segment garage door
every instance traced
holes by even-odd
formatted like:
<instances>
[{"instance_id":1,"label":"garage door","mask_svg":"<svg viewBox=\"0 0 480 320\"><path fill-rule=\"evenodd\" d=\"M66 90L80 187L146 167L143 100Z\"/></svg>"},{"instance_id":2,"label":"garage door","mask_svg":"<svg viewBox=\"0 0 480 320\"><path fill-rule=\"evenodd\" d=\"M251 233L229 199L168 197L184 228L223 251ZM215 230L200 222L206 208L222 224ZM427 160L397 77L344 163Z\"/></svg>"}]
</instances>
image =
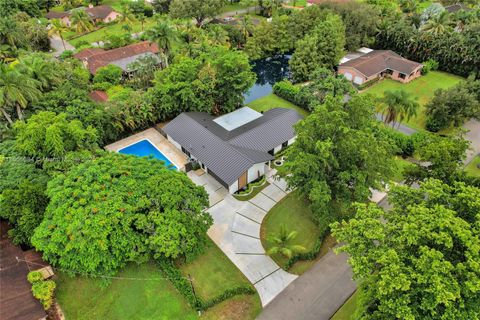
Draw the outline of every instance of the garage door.
<instances>
[{"instance_id":1,"label":"garage door","mask_svg":"<svg viewBox=\"0 0 480 320\"><path fill-rule=\"evenodd\" d=\"M344 73L345 78L350 81L352 80L352 74L348 72L346 73Z\"/></svg>"},{"instance_id":2,"label":"garage door","mask_svg":"<svg viewBox=\"0 0 480 320\"><path fill-rule=\"evenodd\" d=\"M356 84L362 84L364 82L363 79L363 78L356 76L355 75L354 82Z\"/></svg>"}]
</instances>

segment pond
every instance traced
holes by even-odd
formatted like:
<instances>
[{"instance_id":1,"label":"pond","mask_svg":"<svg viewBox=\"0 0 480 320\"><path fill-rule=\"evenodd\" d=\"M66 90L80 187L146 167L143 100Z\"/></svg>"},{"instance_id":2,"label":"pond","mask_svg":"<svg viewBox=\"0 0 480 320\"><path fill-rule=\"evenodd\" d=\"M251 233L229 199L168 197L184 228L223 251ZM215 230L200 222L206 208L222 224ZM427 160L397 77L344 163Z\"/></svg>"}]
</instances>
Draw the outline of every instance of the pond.
<instances>
[{"instance_id":1,"label":"pond","mask_svg":"<svg viewBox=\"0 0 480 320\"><path fill-rule=\"evenodd\" d=\"M271 57L254 61L252 64L252 71L256 72L257 78L255 85L244 95L245 98L244 103L248 103L271 93L273 85L277 82L290 77L289 61L292 55L278 55L280 56Z\"/></svg>"}]
</instances>

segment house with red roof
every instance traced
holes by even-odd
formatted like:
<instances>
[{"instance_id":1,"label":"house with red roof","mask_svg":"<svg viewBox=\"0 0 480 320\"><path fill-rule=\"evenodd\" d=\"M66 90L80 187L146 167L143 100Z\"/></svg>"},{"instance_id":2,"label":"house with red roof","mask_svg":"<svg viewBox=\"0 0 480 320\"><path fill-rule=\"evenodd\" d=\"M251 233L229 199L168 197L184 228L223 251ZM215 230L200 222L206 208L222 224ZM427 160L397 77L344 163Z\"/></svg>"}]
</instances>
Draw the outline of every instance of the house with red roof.
<instances>
[{"instance_id":1,"label":"house with red roof","mask_svg":"<svg viewBox=\"0 0 480 320\"><path fill-rule=\"evenodd\" d=\"M82 50L73 56L75 58L81 60L85 67L89 70L93 76L99 68L112 64L118 66L127 74L133 71L129 67L130 64L140 58L150 56L157 60L160 66L162 62L159 56L159 49L157 44L149 41L145 41L137 43L131 44L124 47L109 50L105 50L100 48L90 48Z\"/></svg>"},{"instance_id":2,"label":"house with red roof","mask_svg":"<svg viewBox=\"0 0 480 320\"><path fill-rule=\"evenodd\" d=\"M407 59L390 50L374 50L363 48L361 49L366 49L356 54L351 54L342 59L341 63L338 67L338 74L342 74L349 80L358 85L379 78L387 77L403 83L407 83L421 76L421 70L423 66L421 63L415 62Z\"/></svg>"},{"instance_id":3,"label":"house with red roof","mask_svg":"<svg viewBox=\"0 0 480 320\"><path fill-rule=\"evenodd\" d=\"M113 10L113 8L107 5L93 6L91 3L87 8L83 8L95 24L102 22L107 23L112 22L122 15L121 14ZM49 11L45 17L50 20L53 19L58 19L62 21L66 26L71 26L70 16L72 12L57 12Z\"/></svg>"}]
</instances>

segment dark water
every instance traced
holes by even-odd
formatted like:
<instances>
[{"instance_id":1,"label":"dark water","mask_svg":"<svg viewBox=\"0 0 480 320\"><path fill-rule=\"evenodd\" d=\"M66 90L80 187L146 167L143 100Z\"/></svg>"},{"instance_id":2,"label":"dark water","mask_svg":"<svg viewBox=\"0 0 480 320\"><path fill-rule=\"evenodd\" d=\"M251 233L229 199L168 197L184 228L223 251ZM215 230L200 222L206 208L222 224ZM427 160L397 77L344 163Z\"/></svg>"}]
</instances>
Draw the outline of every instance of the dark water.
<instances>
[{"instance_id":1,"label":"dark water","mask_svg":"<svg viewBox=\"0 0 480 320\"><path fill-rule=\"evenodd\" d=\"M245 103L248 103L271 93L273 85L277 82L290 77L289 62L291 55L283 55L257 60L252 63L252 71L256 72L257 78L255 85L245 94Z\"/></svg>"}]
</instances>

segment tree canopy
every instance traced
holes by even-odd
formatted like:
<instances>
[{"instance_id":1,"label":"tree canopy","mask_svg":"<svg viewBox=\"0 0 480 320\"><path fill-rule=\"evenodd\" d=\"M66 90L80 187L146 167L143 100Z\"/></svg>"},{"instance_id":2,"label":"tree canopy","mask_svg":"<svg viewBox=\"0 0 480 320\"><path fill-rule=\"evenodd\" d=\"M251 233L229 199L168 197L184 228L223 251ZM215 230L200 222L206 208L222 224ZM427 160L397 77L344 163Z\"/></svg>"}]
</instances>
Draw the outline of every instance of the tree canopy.
<instances>
[{"instance_id":1,"label":"tree canopy","mask_svg":"<svg viewBox=\"0 0 480 320\"><path fill-rule=\"evenodd\" d=\"M202 26L204 22L207 18L212 18L216 15L219 14L222 8L225 4L225 0L174 0L169 4L170 14L173 18L193 18L197 21L197 26Z\"/></svg>"},{"instance_id":2,"label":"tree canopy","mask_svg":"<svg viewBox=\"0 0 480 320\"><path fill-rule=\"evenodd\" d=\"M348 253L355 279L360 283L360 296L356 315L356 319L476 319L480 311L480 269L478 265L480 260L480 189L460 183L447 185L437 180L429 180L421 184L420 190L404 186L394 187L389 193L388 199L394 205L390 211L385 211L373 204L357 204L355 217L346 222L332 224L332 230L336 239L346 244L339 249Z\"/></svg>"},{"instance_id":3,"label":"tree canopy","mask_svg":"<svg viewBox=\"0 0 480 320\"><path fill-rule=\"evenodd\" d=\"M366 201L371 194L369 188L378 188L391 177L394 166L392 162L392 148L388 140L382 135L376 133L377 124L372 106L374 102L370 96L356 96L348 103L343 103L343 96L337 97L327 96L323 105L316 106L311 114L296 126L297 139L287 152L287 161L284 165L293 173L286 177L289 185L297 188L310 202L315 215L325 225L337 218L333 208L337 205L342 205L344 210L343 214L347 214L349 204L355 201Z\"/></svg>"},{"instance_id":4,"label":"tree canopy","mask_svg":"<svg viewBox=\"0 0 480 320\"><path fill-rule=\"evenodd\" d=\"M153 159L122 155L115 153L105 153L101 157L87 161L73 168L65 174L58 175L48 183L47 194L50 199L43 221L35 231L32 242L37 249L43 252L43 257L52 264L73 272L111 274L130 261L144 261L151 257L160 258L172 258L193 254L203 248L205 234L212 222L210 215L203 211L209 202L204 188L195 186L185 174L166 167L163 162Z\"/></svg>"}]
</instances>

